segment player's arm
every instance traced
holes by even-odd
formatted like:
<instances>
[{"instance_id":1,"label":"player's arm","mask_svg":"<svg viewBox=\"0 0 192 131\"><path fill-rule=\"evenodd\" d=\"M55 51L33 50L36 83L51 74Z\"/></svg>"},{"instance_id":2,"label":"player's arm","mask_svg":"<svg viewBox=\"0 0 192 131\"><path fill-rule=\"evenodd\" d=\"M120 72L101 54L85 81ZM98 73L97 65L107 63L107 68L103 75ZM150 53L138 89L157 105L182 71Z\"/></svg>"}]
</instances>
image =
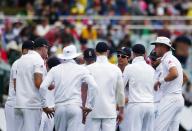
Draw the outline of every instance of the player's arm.
<instances>
[{"instance_id":1,"label":"player's arm","mask_svg":"<svg viewBox=\"0 0 192 131\"><path fill-rule=\"evenodd\" d=\"M84 76L84 81L87 83L89 92L90 92L90 95L87 101L86 102L86 107L89 107L87 108L92 109L94 107L95 99L96 96L98 92L98 86L94 79L92 75L89 74L91 73L86 73Z\"/></svg>"},{"instance_id":2,"label":"player's arm","mask_svg":"<svg viewBox=\"0 0 192 131\"><path fill-rule=\"evenodd\" d=\"M48 108L46 97L46 95L48 88L52 83L53 81L53 77L52 70L50 70L45 78L40 85L39 91L41 99L43 111L47 114L48 118L52 118L54 116L54 112L53 114L54 111L54 108Z\"/></svg>"},{"instance_id":3,"label":"player's arm","mask_svg":"<svg viewBox=\"0 0 192 131\"><path fill-rule=\"evenodd\" d=\"M88 94L87 90L88 92L88 86L84 81L81 86L81 94L82 102L82 106L85 107L86 100L87 98L87 92Z\"/></svg>"},{"instance_id":4,"label":"player's arm","mask_svg":"<svg viewBox=\"0 0 192 131\"><path fill-rule=\"evenodd\" d=\"M125 89L124 85L121 71L119 70L117 83L116 88L116 93L117 103L119 111L117 118L117 124L120 124L123 119L124 113L125 98L124 87Z\"/></svg>"},{"instance_id":5,"label":"player's arm","mask_svg":"<svg viewBox=\"0 0 192 131\"><path fill-rule=\"evenodd\" d=\"M88 109L87 111L86 108L86 103L87 99L88 87L87 83L83 82L81 86L81 93L82 103L83 117L82 122L84 125L86 121L86 117L89 112L90 111L92 111Z\"/></svg>"},{"instance_id":6,"label":"player's arm","mask_svg":"<svg viewBox=\"0 0 192 131\"><path fill-rule=\"evenodd\" d=\"M183 85L187 83L189 80L189 78L185 72L183 70Z\"/></svg>"},{"instance_id":7,"label":"player's arm","mask_svg":"<svg viewBox=\"0 0 192 131\"><path fill-rule=\"evenodd\" d=\"M39 89L41 84L43 80L43 75L40 73L34 73L34 81L35 87Z\"/></svg>"},{"instance_id":8,"label":"player's arm","mask_svg":"<svg viewBox=\"0 0 192 131\"><path fill-rule=\"evenodd\" d=\"M177 78L178 76L178 71L176 67L176 65L172 60L168 59L167 61L166 59L164 63L167 67L169 72L168 73L166 77L165 75L165 77L160 79L155 83L154 88L156 90L156 92L162 83L171 81Z\"/></svg>"},{"instance_id":9,"label":"player's arm","mask_svg":"<svg viewBox=\"0 0 192 131\"><path fill-rule=\"evenodd\" d=\"M167 81L165 82L170 81L171 81L177 78L178 76L178 72L176 67L174 66L169 69L169 73L167 75L164 79L164 81Z\"/></svg>"},{"instance_id":10,"label":"player's arm","mask_svg":"<svg viewBox=\"0 0 192 131\"><path fill-rule=\"evenodd\" d=\"M130 72L128 67L127 66L124 70L123 75L123 80L125 88L125 89L123 90L127 91L129 89L126 89L127 86L128 88L129 82L129 72ZM128 101L128 96L125 96L125 102L127 105Z\"/></svg>"},{"instance_id":11,"label":"player's arm","mask_svg":"<svg viewBox=\"0 0 192 131\"><path fill-rule=\"evenodd\" d=\"M16 92L16 79L14 77L13 82L14 89Z\"/></svg>"},{"instance_id":12,"label":"player's arm","mask_svg":"<svg viewBox=\"0 0 192 131\"><path fill-rule=\"evenodd\" d=\"M14 90L16 91L16 81L17 73L17 69L15 68L17 68L15 63L14 63L11 69L12 73L12 79L11 79L13 83ZM10 78L11 78L11 77L10 76Z\"/></svg>"},{"instance_id":13,"label":"player's arm","mask_svg":"<svg viewBox=\"0 0 192 131\"><path fill-rule=\"evenodd\" d=\"M166 59L164 62L164 63L168 69L168 73L166 77L165 75L165 77L160 79L159 81L160 83L167 82L171 81L177 78L178 76L178 71L176 67L176 65L173 60L169 59Z\"/></svg>"},{"instance_id":14,"label":"player's arm","mask_svg":"<svg viewBox=\"0 0 192 131\"><path fill-rule=\"evenodd\" d=\"M34 83L36 88L39 89L41 84L43 80L43 74L46 69L44 65L44 61L42 60L37 60L34 65Z\"/></svg>"},{"instance_id":15,"label":"player's arm","mask_svg":"<svg viewBox=\"0 0 192 131\"><path fill-rule=\"evenodd\" d=\"M84 103L82 108L83 112L83 116L82 123L84 124L86 120L86 117L91 110L92 112L92 110L94 107L96 95L98 94L98 86L93 77L87 69L86 69L85 73L83 75L83 83L84 81L87 85L89 91L89 95L90 94L85 103L85 105Z\"/></svg>"}]
</instances>

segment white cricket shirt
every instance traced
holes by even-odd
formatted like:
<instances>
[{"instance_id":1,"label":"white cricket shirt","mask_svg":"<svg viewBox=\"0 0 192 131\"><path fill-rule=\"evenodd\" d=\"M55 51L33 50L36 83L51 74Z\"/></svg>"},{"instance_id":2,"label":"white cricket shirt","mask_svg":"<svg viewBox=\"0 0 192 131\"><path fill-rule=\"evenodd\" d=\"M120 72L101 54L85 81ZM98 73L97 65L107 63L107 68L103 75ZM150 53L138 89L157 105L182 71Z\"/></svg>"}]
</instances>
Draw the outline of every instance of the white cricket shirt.
<instances>
[{"instance_id":1,"label":"white cricket shirt","mask_svg":"<svg viewBox=\"0 0 192 131\"><path fill-rule=\"evenodd\" d=\"M90 73L86 68L81 65L79 65L73 60L66 60L68 61L64 61L64 63L60 64L59 65L52 68L48 73L46 77L42 83L40 89L41 94L43 98L44 103L43 106L46 107L47 105L46 96L46 92L49 85L53 82L55 86L55 91L54 95L55 101L55 106L61 106L65 105L74 104L81 106L82 106L81 91L81 86L83 82L86 82L88 84L88 88L93 95L91 96L91 100L92 104L90 105L89 103L88 107L91 108L93 108L94 100L95 96L97 93L97 85Z\"/></svg>"},{"instance_id":2,"label":"white cricket shirt","mask_svg":"<svg viewBox=\"0 0 192 131\"><path fill-rule=\"evenodd\" d=\"M127 65L123 73L124 84L126 85L128 81L129 86L128 93L128 95L129 103L136 102L136 103L145 102L154 102L154 88L153 90L154 84L154 69L149 65L148 65L144 59L144 57L140 56L133 59L132 64Z\"/></svg>"},{"instance_id":3,"label":"white cricket shirt","mask_svg":"<svg viewBox=\"0 0 192 131\"><path fill-rule=\"evenodd\" d=\"M9 89L8 96L6 103L8 105L14 107L15 106L16 94L15 90L14 89L14 79L16 79L17 68L17 64L18 60L16 60L12 65L12 67L10 73Z\"/></svg>"},{"instance_id":4,"label":"white cricket shirt","mask_svg":"<svg viewBox=\"0 0 192 131\"><path fill-rule=\"evenodd\" d=\"M99 88L98 90L98 94L96 97L95 106L92 111L90 115L90 117L95 118L116 118L117 115L116 110L116 105L119 105L120 107L124 106L125 102L124 86L122 77L122 73L120 69L115 65L108 62L108 60L106 56L98 56L96 62L87 66L88 70L90 71L97 83Z\"/></svg>"},{"instance_id":5,"label":"white cricket shirt","mask_svg":"<svg viewBox=\"0 0 192 131\"><path fill-rule=\"evenodd\" d=\"M34 74L37 73L41 73L43 76L44 77L46 73L46 68L44 64L44 61L40 55L35 51L29 51L28 54L24 55L18 60L17 64L17 68L16 85L16 108L40 108L42 107L41 96L40 97L39 89L35 86L34 81Z\"/></svg>"},{"instance_id":6,"label":"white cricket shirt","mask_svg":"<svg viewBox=\"0 0 192 131\"><path fill-rule=\"evenodd\" d=\"M157 81L161 79L162 77L162 64L161 63L156 67L155 72L155 76L154 74L155 81ZM162 90L160 87L156 92L154 89L154 102L158 103L158 101L159 103L162 97Z\"/></svg>"},{"instance_id":7,"label":"white cricket shirt","mask_svg":"<svg viewBox=\"0 0 192 131\"><path fill-rule=\"evenodd\" d=\"M177 58L174 56L173 56L171 51L167 51L169 52L165 53L161 60L162 66L162 78L165 78L169 72L169 69L172 67L176 67L176 68L178 72L178 77L175 79L171 81L162 83L160 87L163 92L163 96L164 95L172 93L177 93L181 94L182 92L183 75L183 70L181 65Z\"/></svg>"}]
</instances>

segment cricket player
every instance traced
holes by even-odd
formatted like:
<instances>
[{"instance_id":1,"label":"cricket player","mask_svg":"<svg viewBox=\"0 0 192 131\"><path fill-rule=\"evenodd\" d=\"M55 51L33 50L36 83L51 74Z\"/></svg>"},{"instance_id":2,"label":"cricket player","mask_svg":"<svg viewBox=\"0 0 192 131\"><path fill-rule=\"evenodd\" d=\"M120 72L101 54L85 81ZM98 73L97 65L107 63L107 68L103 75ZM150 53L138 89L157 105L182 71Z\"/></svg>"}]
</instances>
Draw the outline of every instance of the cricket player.
<instances>
[{"instance_id":1,"label":"cricket player","mask_svg":"<svg viewBox=\"0 0 192 131\"><path fill-rule=\"evenodd\" d=\"M52 118L48 118L48 115L47 117L46 113L43 112L42 115L41 123L39 131L53 131L54 123L54 117ZM55 87L53 82L51 86L49 86L49 87L46 94L47 103L48 107L52 108L53 106L54 108L54 89ZM49 58L48 58L46 63L47 65L48 72L52 67L54 67L60 64L61 63L59 59L57 57L53 56Z\"/></svg>"},{"instance_id":2,"label":"cricket player","mask_svg":"<svg viewBox=\"0 0 192 131\"><path fill-rule=\"evenodd\" d=\"M45 102L44 105L46 108L46 99L45 95L48 87L53 83L54 83L55 87L55 115L54 119L55 123L55 127L56 131L78 131L81 129L82 117L82 111L81 106L83 109L86 108L92 109L94 106L95 97L97 94L97 85L94 79L90 74L90 73L86 68L81 65L79 65L73 60L76 58L81 54L76 52L78 51L74 45L68 45L70 46L66 46L63 50L63 56L64 62L61 64L57 66L52 68L48 73L45 79L41 85L40 90ZM81 86L83 82L86 82L90 91L93 94L90 99L90 102L87 103L86 107L82 107L81 92Z\"/></svg>"},{"instance_id":3,"label":"cricket player","mask_svg":"<svg viewBox=\"0 0 192 131\"><path fill-rule=\"evenodd\" d=\"M17 68L17 64L18 60L17 60L13 63L10 74L9 91L7 100L5 104L5 113L6 123L7 131L15 131L15 115L14 110L16 98L16 91L15 93L16 85L16 80ZM32 41L25 41L22 46L22 55L24 55L28 53L28 50L33 50L34 42Z\"/></svg>"},{"instance_id":4,"label":"cricket player","mask_svg":"<svg viewBox=\"0 0 192 131\"><path fill-rule=\"evenodd\" d=\"M94 49L90 48L87 48L83 53L83 58L85 62L85 66L87 66L94 63L96 60L96 55ZM88 88L86 83L83 83L82 86L81 90L82 92L82 105L84 106L86 103L87 96Z\"/></svg>"},{"instance_id":5,"label":"cricket player","mask_svg":"<svg viewBox=\"0 0 192 131\"><path fill-rule=\"evenodd\" d=\"M123 119L124 112L123 111L124 106L125 102L124 87L122 76L122 72L121 71L117 66L110 63L109 62L107 57L109 48L105 42L99 42L96 46L96 53L97 57L96 62L87 66L87 67L91 73L94 77L99 87L99 92L96 98L95 105L95 106L88 116L89 117L86 121L86 131L115 131L116 127L116 125L120 123ZM117 116L116 109L116 105L120 106L119 107L119 112ZM88 100L89 102L89 97Z\"/></svg>"},{"instance_id":6,"label":"cricket player","mask_svg":"<svg viewBox=\"0 0 192 131\"><path fill-rule=\"evenodd\" d=\"M96 56L95 52L93 48L87 48L83 53L83 58L85 62L85 66L89 65L95 62L96 60ZM82 99L82 106L84 107L86 103L87 97L90 97L88 96L89 94L88 85L84 82L83 81L81 90L82 94L81 92L82 97L81 95ZM87 112L85 112L86 114L83 114L82 127L81 131L84 131L85 129L85 124L87 116L86 116Z\"/></svg>"},{"instance_id":7,"label":"cricket player","mask_svg":"<svg viewBox=\"0 0 192 131\"><path fill-rule=\"evenodd\" d=\"M153 121L154 123L154 96L153 92L154 78L154 69L149 65L148 65L144 59L145 51L145 47L141 44L137 44L132 47L133 54L133 59L132 64L127 65L124 70L123 74L124 82L125 86L128 82L128 100L129 98L128 104L125 108L125 113L127 117L125 119L122 123L121 128L122 126L121 131L153 131L154 126Z\"/></svg>"},{"instance_id":8,"label":"cricket player","mask_svg":"<svg viewBox=\"0 0 192 131\"><path fill-rule=\"evenodd\" d=\"M163 57L161 58L162 70L162 75L161 79L157 80L154 86L155 91L159 88L163 91L163 96L158 107L158 113L157 117L155 121L155 126L154 130L163 131L178 131L179 129L180 117L180 113L184 105L184 100L182 94L183 73L182 67L180 63L177 59L177 58L173 56L171 50L174 50L171 45L171 41L166 37L157 37L156 41L150 44L155 45L155 50L157 54L158 57Z\"/></svg>"},{"instance_id":9,"label":"cricket player","mask_svg":"<svg viewBox=\"0 0 192 131\"><path fill-rule=\"evenodd\" d=\"M122 47L120 51L119 49L117 52L118 63L118 67L121 69L122 73L127 65L128 65L131 58L131 50L130 49L126 47Z\"/></svg>"},{"instance_id":10,"label":"cricket player","mask_svg":"<svg viewBox=\"0 0 192 131\"><path fill-rule=\"evenodd\" d=\"M42 104L42 100L39 91L40 85L46 72L46 68L44 64L44 60L43 59L47 57L48 46L48 42L44 39L42 38L38 38L33 42L35 42L34 47L34 51L28 51L28 54L24 55L18 60L17 65L16 86L16 98L15 113L16 127L15 131L38 131L40 126L42 111L41 113ZM51 114L53 110L44 107L43 109L46 113Z\"/></svg>"},{"instance_id":11,"label":"cricket player","mask_svg":"<svg viewBox=\"0 0 192 131\"><path fill-rule=\"evenodd\" d=\"M131 50L130 49L126 47L122 47L121 49L117 51L118 65L119 69L120 68L122 72L122 74L124 70L127 65L128 65L131 58ZM128 95L127 91L128 87L125 87L125 91L124 89L125 93L125 104L129 103L128 102L128 96L126 95ZM119 131L121 129L121 125L122 123L117 127L117 131ZM125 114L125 118L124 119L128 118L127 117L126 115L128 114ZM127 84L126 86L128 86Z\"/></svg>"},{"instance_id":12,"label":"cricket player","mask_svg":"<svg viewBox=\"0 0 192 131\"><path fill-rule=\"evenodd\" d=\"M153 50L152 50L149 56L149 58L151 61L151 65L155 70L154 78L155 80L156 81L160 79L161 79L162 74L162 70L161 57L158 57L155 51ZM154 90L154 96L155 112L155 119L157 116L158 110L158 106L162 97L162 90L159 88L158 90Z\"/></svg>"}]
</instances>

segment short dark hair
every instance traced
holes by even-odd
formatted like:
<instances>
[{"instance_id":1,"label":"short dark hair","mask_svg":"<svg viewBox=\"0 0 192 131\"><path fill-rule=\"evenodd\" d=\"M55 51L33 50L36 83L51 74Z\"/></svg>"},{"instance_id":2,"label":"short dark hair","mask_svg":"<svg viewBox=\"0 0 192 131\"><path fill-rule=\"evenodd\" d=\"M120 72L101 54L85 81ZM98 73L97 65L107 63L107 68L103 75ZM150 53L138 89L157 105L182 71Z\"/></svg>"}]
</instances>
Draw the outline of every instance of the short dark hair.
<instances>
[{"instance_id":1,"label":"short dark hair","mask_svg":"<svg viewBox=\"0 0 192 131\"><path fill-rule=\"evenodd\" d=\"M121 49L117 51L118 54L122 54L130 57L131 55L131 49L127 47L122 47Z\"/></svg>"},{"instance_id":2,"label":"short dark hair","mask_svg":"<svg viewBox=\"0 0 192 131\"><path fill-rule=\"evenodd\" d=\"M94 49L90 48L87 48L83 53L84 59L87 60L91 60L95 61L96 59L96 55Z\"/></svg>"},{"instance_id":3,"label":"short dark hair","mask_svg":"<svg viewBox=\"0 0 192 131\"><path fill-rule=\"evenodd\" d=\"M45 38L39 37L35 39L34 42L34 48L45 47L43 46L49 47L49 43Z\"/></svg>"},{"instance_id":4,"label":"short dark hair","mask_svg":"<svg viewBox=\"0 0 192 131\"><path fill-rule=\"evenodd\" d=\"M133 46L132 49L133 52L140 55L144 55L145 53L145 47L141 44L137 44Z\"/></svg>"},{"instance_id":5,"label":"short dark hair","mask_svg":"<svg viewBox=\"0 0 192 131\"><path fill-rule=\"evenodd\" d=\"M27 40L23 42L22 47L22 51L24 49L28 49L33 50L34 48L34 42L35 41Z\"/></svg>"},{"instance_id":6,"label":"short dark hair","mask_svg":"<svg viewBox=\"0 0 192 131\"><path fill-rule=\"evenodd\" d=\"M98 42L98 44L96 46L96 52L101 53L107 52L108 49L109 51L109 48L106 42Z\"/></svg>"},{"instance_id":7,"label":"short dark hair","mask_svg":"<svg viewBox=\"0 0 192 131\"><path fill-rule=\"evenodd\" d=\"M53 57L48 58L47 63L49 69L50 69L55 66L59 65L61 63L59 59L57 57L53 56Z\"/></svg>"}]
</instances>

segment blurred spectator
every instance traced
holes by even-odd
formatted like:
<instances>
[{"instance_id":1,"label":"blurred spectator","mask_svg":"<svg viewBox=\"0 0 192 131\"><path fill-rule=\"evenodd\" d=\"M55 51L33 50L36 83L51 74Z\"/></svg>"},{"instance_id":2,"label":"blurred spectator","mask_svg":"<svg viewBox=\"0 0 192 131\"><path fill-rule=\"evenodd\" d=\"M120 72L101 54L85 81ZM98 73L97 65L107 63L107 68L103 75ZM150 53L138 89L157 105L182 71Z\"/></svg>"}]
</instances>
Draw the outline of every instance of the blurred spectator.
<instances>
[{"instance_id":1,"label":"blurred spectator","mask_svg":"<svg viewBox=\"0 0 192 131\"><path fill-rule=\"evenodd\" d=\"M49 20L50 24L54 24L57 20L58 22L59 17L59 13L58 9L57 4L54 4L54 5L50 7L50 13L48 17L49 17Z\"/></svg>"},{"instance_id":2,"label":"blurred spectator","mask_svg":"<svg viewBox=\"0 0 192 131\"><path fill-rule=\"evenodd\" d=\"M80 37L75 27L75 25L71 24L69 26L69 31L75 39L79 40L80 38Z\"/></svg>"},{"instance_id":3,"label":"blurred spectator","mask_svg":"<svg viewBox=\"0 0 192 131\"><path fill-rule=\"evenodd\" d=\"M93 22L91 21L89 21L87 27L86 27L82 30L81 37L86 40L96 40L97 38L97 33L95 29L93 27Z\"/></svg>"},{"instance_id":4,"label":"blurred spectator","mask_svg":"<svg viewBox=\"0 0 192 131\"><path fill-rule=\"evenodd\" d=\"M122 40L120 42L118 46L118 50L119 49L122 47L127 47L131 48L132 47L132 43L130 39L130 34L126 34Z\"/></svg>"},{"instance_id":5,"label":"blurred spectator","mask_svg":"<svg viewBox=\"0 0 192 131\"><path fill-rule=\"evenodd\" d=\"M37 34L42 37L45 36L46 32L47 34L50 29L49 20L46 18L42 20L41 24L37 25L36 31L37 29Z\"/></svg>"},{"instance_id":6,"label":"blurred spectator","mask_svg":"<svg viewBox=\"0 0 192 131\"><path fill-rule=\"evenodd\" d=\"M3 61L7 63L8 62L7 53L1 46L1 43L0 46L0 57L1 61Z\"/></svg>"},{"instance_id":7,"label":"blurred spectator","mask_svg":"<svg viewBox=\"0 0 192 131\"><path fill-rule=\"evenodd\" d=\"M4 26L2 34L2 43L3 41L2 45L3 43L3 47L5 50L7 45L10 41L15 40L16 37L13 31L12 21L9 19L5 19L4 24Z\"/></svg>"},{"instance_id":8,"label":"blurred spectator","mask_svg":"<svg viewBox=\"0 0 192 131\"><path fill-rule=\"evenodd\" d=\"M181 63L184 68L186 67L186 63L189 56L190 55L189 52L191 45L191 40L186 36L182 35L182 36L177 37L175 40L173 45L175 49L174 53L175 55Z\"/></svg>"},{"instance_id":9,"label":"blurred spectator","mask_svg":"<svg viewBox=\"0 0 192 131\"><path fill-rule=\"evenodd\" d=\"M68 32L64 29L60 31L61 42L64 47L72 43L74 43L74 37Z\"/></svg>"},{"instance_id":10,"label":"blurred spectator","mask_svg":"<svg viewBox=\"0 0 192 131\"><path fill-rule=\"evenodd\" d=\"M10 66L4 62L1 58L1 53L0 56L0 107L4 106L3 105L3 94L6 92L5 89L8 89L9 79Z\"/></svg>"},{"instance_id":11,"label":"blurred spectator","mask_svg":"<svg viewBox=\"0 0 192 131\"><path fill-rule=\"evenodd\" d=\"M22 27L23 23L21 21L17 20L13 23L13 34L18 38L22 29L23 25Z\"/></svg>"},{"instance_id":12,"label":"blurred spectator","mask_svg":"<svg viewBox=\"0 0 192 131\"><path fill-rule=\"evenodd\" d=\"M60 33L61 29L64 29L64 26L61 21L56 21L53 26L54 27L50 28L50 30L46 33L45 38L49 41L51 46L55 45L60 44L61 40L60 39Z\"/></svg>"},{"instance_id":13,"label":"blurred spectator","mask_svg":"<svg viewBox=\"0 0 192 131\"><path fill-rule=\"evenodd\" d=\"M35 16L35 12L33 6L29 1L26 5L26 12L24 12L25 14L26 15L30 17L31 17Z\"/></svg>"},{"instance_id":14,"label":"blurred spectator","mask_svg":"<svg viewBox=\"0 0 192 131\"><path fill-rule=\"evenodd\" d=\"M16 41L10 41L7 46L8 61L11 66L14 62L16 60L21 56L21 53L17 44Z\"/></svg>"}]
</instances>

